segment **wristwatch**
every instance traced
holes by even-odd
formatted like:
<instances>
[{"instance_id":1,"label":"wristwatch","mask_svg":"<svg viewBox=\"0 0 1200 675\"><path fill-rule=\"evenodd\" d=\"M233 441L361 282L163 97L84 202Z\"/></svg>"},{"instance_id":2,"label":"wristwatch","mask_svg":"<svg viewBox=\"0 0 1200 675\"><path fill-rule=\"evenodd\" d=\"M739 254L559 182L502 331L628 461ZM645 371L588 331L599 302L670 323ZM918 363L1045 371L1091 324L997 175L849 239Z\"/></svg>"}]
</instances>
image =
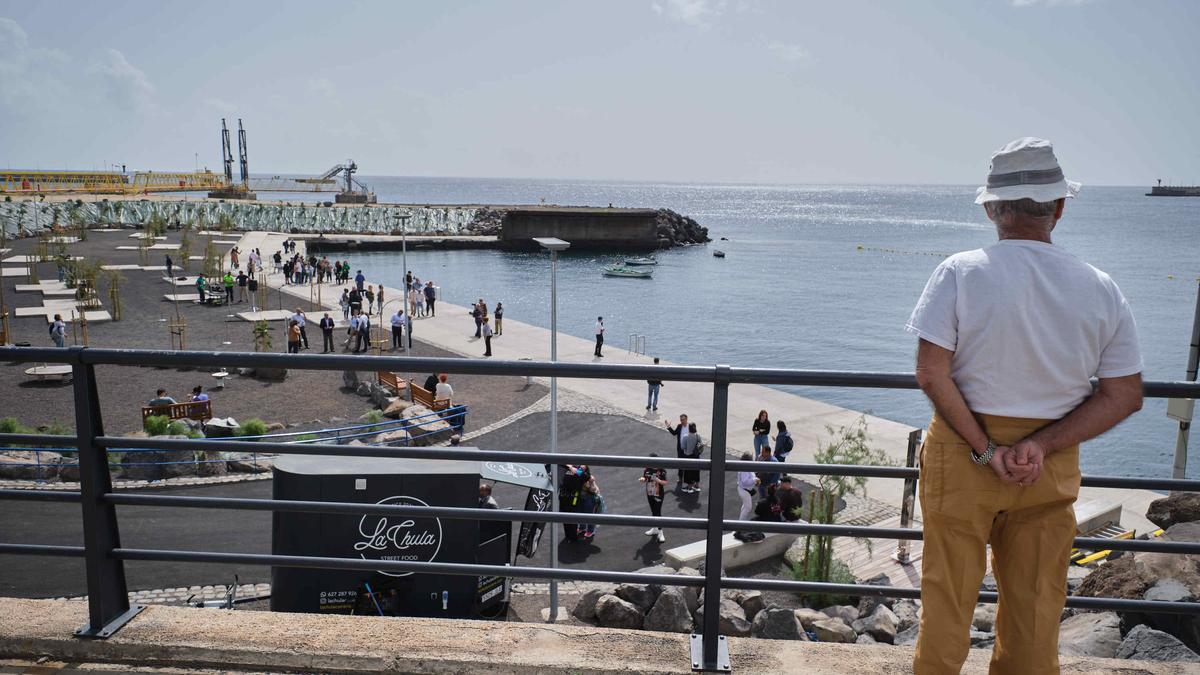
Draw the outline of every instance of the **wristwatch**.
<instances>
[{"instance_id":1,"label":"wristwatch","mask_svg":"<svg viewBox=\"0 0 1200 675\"><path fill-rule=\"evenodd\" d=\"M997 446L993 440L989 439L985 450L983 454L976 453L973 449L971 450L972 460L974 463L981 466L988 465L994 456Z\"/></svg>"}]
</instances>

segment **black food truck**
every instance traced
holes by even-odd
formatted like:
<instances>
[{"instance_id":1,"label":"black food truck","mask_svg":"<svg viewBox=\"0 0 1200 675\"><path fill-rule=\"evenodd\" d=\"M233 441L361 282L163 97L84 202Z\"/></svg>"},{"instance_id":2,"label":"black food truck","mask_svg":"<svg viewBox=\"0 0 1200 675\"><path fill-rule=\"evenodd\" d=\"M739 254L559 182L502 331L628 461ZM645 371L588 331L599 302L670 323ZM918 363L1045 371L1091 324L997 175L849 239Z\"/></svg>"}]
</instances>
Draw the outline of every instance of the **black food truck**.
<instances>
[{"instance_id":1,"label":"black food truck","mask_svg":"<svg viewBox=\"0 0 1200 675\"><path fill-rule=\"evenodd\" d=\"M530 488L526 510L548 510L552 483L544 465L468 460L433 460L283 455L274 464L273 498L291 500L478 508L480 481L496 481ZM273 517L272 552L279 555L362 558L368 560L391 560L505 565L513 563L513 522L429 517L276 512ZM502 616L506 607L508 586L507 577L272 567L272 611L464 618L490 618ZM541 524L521 523L518 550L531 557L540 536Z\"/></svg>"}]
</instances>

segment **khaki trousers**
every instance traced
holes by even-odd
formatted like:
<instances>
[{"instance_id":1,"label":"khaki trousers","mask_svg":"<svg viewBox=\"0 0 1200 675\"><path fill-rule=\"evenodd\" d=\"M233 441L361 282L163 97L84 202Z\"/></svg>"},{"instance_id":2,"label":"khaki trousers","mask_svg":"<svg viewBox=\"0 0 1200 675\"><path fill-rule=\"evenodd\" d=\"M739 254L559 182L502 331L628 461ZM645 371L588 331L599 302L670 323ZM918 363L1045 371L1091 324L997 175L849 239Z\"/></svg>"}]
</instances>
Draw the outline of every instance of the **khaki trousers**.
<instances>
[{"instance_id":1,"label":"khaki trousers","mask_svg":"<svg viewBox=\"0 0 1200 675\"><path fill-rule=\"evenodd\" d=\"M989 672L1018 674L1057 673L1059 624L1067 592L1066 574L1076 525L1073 507L1080 485L1078 446L1054 452L1044 460L1042 476L1028 488L1001 481L990 467L973 464L968 444L944 421L935 415L921 449L920 492L924 530L921 590L922 616L913 669L917 674L958 673L968 653L970 628L985 567L986 544L992 546L992 566L1000 596L995 623L996 638ZM1014 443L1054 420L1013 418L976 414L989 437L1002 446Z\"/></svg>"}]
</instances>

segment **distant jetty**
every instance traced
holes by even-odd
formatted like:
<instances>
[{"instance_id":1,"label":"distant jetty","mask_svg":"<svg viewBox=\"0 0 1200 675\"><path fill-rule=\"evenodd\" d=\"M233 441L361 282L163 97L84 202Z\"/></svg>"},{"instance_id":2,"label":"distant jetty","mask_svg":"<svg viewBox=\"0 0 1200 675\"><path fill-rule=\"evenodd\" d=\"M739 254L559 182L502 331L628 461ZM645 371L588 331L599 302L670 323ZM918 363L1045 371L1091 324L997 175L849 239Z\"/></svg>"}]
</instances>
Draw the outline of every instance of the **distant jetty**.
<instances>
[{"instance_id":1,"label":"distant jetty","mask_svg":"<svg viewBox=\"0 0 1200 675\"><path fill-rule=\"evenodd\" d=\"M1200 186L1180 186L1162 185L1162 180L1159 179L1156 186L1152 186L1151 191L1145 194L1146 196L1193 197L1200 197Z\"/></svg>"},{"instance_id":2,"label":"distant jetty","mask_svg":"<svg viewBox=\"0 0 1200 675\"><path fill-rule=\"evenodd\" d=\"M88 226L140 228L155 222L171 230L187 223L201 230L280 232L294 234L322 234L350 245L355 234L374 234L443 237L447 248L480 248L531 249L533 237L557 237L571 242L573 249L605 249L648 250L709 242L708 230L693 219L667 209L541 205L421 205L387 204L356 205L331 203L249 202L215 199L189 199L174 195L137 199L54 197L39 202L33 198L0 202L0 224L10 236L34 235L56 227L70 230L85 222ZM469 237L479 237L479 242L470 242Z\"/></svg>"}]
</instances>

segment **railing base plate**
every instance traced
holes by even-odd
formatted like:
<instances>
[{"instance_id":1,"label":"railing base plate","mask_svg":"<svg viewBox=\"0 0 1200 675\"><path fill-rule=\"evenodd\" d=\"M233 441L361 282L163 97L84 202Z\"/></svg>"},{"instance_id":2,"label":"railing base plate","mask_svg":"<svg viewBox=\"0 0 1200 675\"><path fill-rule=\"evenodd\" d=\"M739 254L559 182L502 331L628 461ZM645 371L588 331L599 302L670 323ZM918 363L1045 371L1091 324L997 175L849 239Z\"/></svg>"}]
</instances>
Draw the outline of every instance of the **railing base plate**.
<instances>
[{"instance_id":1,"label":"railing base plate","mask_svg":"<svg viewBox=\"0 0 1200 675\"><path fill-rule=\"evenodd\" d=\"M145 609L145 605L132 605L128 610L113 620L97 629L93 629L90 623L83 626L74 633L76 637L88 639L105 639L113 635L121 628L138 614Z\"/></svg>"},{"instance_id":2,"label":"railing base plate","mask_svg":"<svg viewBox=\"0 0 1200 675\"><path fill-rule=\"evenodd\" d=\"M690 649L693 672L719 672L728 673L732 671L730 661L726 636L718 636L717 655L716 663L706 664L703 658L703 636L699 634L691 634Z\"/></svg>"}]
</instances>

